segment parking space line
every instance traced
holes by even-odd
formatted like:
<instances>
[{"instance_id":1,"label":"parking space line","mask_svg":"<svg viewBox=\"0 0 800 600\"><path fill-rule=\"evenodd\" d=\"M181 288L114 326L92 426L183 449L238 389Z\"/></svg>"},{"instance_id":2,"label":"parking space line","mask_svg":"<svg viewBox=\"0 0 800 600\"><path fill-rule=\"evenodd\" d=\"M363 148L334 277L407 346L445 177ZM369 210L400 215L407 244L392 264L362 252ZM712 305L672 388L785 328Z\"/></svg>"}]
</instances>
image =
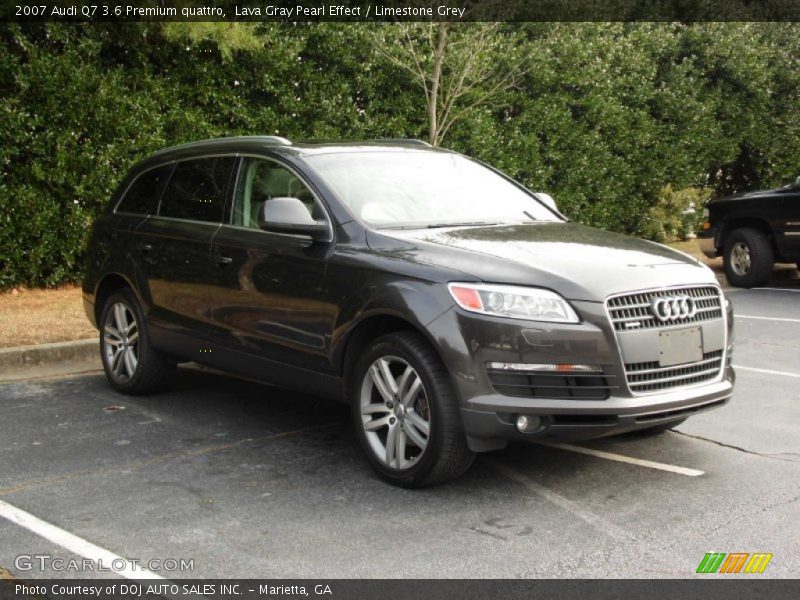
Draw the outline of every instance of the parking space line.
<instances>
[{"instance_id":1,"label":"parking space line","mask_svg":"<svg viewBox=\"0 0 800 600\"><path fill-rule=\"evenodd\" d=\"M748 319L761 320L781 322L787 322L800 323L800 319L793 318L775 317L770 317L747 315L735 314L735 319Z\"/></svg>"},{"instance_id":2,"label":"parking space line","mask_svg":"<svg viewBox=\"0 0 800 600\"><path fill-rule=\"evenodd\" d=\"M635 540L634 536L600 516L579 506L578 504L540 484L521 472L509 466L490 458L481 458L486 463L509 479L520 484L537 495L549 501L584 521L603 533L616 540L625 541Z\"/></svg>"},{"instance_id":3,"label":"parking space line","mask_svg":"<svg viewBox=\"0 0 800 600\"><path fill-rule=\"evenodd\" d=\"M734 369L740 370L766 374L782 376L794 378L800 378L800 374L796 373L766 369L761 368L749 367L738 365L734 365Z\"/></svg>"},{"instance_id":4,"label":"parking space line","mask_svg":"<svg viewBox=\"0 0 800 600\"><path fill-rule=\"evenodd\" d=\"M647 460L639 459L618 454L593 449L564 443L552 442L538 442L542 445L546 446L614 461L631 464L643 467L675 473L693 477L704 475L704 471Z\"/></svg>"},{"instance_id":5,"label":"parking space line","mask_svg":"<svg viewBox=\"0 0 800 600\"><path fill-rule=\"evenodd\" d=\"M166 579L88 541L43 520L4 501L0 500L0 516L69 551L112 570L116 574L129 579Z\"/></svg>"}]
</instances>

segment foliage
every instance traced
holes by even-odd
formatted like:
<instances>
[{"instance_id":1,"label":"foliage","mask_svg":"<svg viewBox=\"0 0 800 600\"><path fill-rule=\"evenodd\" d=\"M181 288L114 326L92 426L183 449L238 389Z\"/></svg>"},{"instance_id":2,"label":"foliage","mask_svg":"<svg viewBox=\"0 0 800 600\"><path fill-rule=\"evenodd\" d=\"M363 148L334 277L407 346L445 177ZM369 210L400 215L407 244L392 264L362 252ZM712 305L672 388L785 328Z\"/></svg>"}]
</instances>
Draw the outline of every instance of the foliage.
<instances>
[{"instance_id":1,"label":"foliage","mask_svg":"<svg viewBox=\"0 0 800 600\"><path fill-rule=\"evenodd\" d=\"M107 25L34 23L0 26L0 286L51 285L80 277L83 250L90 222L102 210L115 185L135 161L164 146L212 136L264 133L299 139L346 139L388 137L429 137L429 120L425 94L414 78L381 44L396 43L397 28L372 24L300 23L162 25L157 23ZM473 28L492 33L481 48L480 64L515 69L514 85L493 89L493 78L473 78L457 107L471 107L448 128L441 144L496 165L532 188L552 192L565 214L584 223L662 240L681 228L675 220L687 202L701 203L707 195L780 185L797 176L800 147L800 41L797 25L786 23L526 23ZM456 41L470 37L466 30L453 32Z\"/></svg>"},{"instance_id":2,"label":"foliage","mask_svg":"<svg viewBox=\"0 0 800 600\"><path fill-rule=\"evenodd\" d=\"M650 239L660 242L672 241L679 238L685 239L699 228L703 213L702 208L710 198L712 194L712 189L692 187L675 191L669 183L661 189L656 203L648 209L648 213L641 228L642 235Z\"/></svg>"}]
</instances>

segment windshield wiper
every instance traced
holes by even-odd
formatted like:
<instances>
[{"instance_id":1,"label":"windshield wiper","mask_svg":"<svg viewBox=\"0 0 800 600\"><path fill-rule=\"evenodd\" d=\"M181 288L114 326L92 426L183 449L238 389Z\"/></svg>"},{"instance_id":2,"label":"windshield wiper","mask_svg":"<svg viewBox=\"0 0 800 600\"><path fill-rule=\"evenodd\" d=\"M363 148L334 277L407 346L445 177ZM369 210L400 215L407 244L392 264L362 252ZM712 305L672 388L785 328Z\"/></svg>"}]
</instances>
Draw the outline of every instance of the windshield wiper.
<instances>
[{"instance_id":1,"label":"windshield wiper","mask_svg":"<svg viewBox=\"0 0 800 600\"><path fill-rule=\"evenodd\" d=\"M425 225L424 228L440 228L453 227L476 226L491 226L500 224L501 223L493 222L476 221L472 222L446 223L433 224Z\"/></svg>"}]
</instances>

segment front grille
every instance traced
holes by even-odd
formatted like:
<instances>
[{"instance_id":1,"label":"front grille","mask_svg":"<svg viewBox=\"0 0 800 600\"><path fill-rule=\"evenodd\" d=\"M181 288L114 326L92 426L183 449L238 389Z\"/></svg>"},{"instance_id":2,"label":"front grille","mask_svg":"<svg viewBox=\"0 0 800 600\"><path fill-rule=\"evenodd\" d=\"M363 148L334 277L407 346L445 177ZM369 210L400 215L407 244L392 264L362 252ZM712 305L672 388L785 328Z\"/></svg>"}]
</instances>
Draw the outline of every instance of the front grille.
<instances>
[{"instance_id":1,"label":"front grille","mask_svg":"<svg viewBox=\"0 0 800 600\"><path fill-rule=\"evenodd\" d=\"M565 399L600 400L608 399L610 390L617 388L608 384L609 375L585 373L567 375L555 373L529 372L515 372L503 370L487 369L488 377L495 391L508 396Z\"/></svg>"},{"instance_id":2,"label":"front grille","mask_svg":"<svg viewBox=\"0 0 800 600\"><path fill-rule=\"evenodd\" d=\"M722 349L711 352L705 353L701 361L685 365L666 367L660 367L658 361L627 364L625 366L628 384L631 391L639 393L656 391L703 382L713 379L719 374L722 366Z\"/></svg>"},{"instance_id":3,"label":"front grille","mask_svg":"<svg viewBox=\"0 0 800 600\"><path fill-rule=\"evenodd\" d=\"M643 292L617 296L607 299L607 306L610 318L616 331L634 331L694 323L722 318L722 308L720 295L718 289L711 286L705 287L693 287ZM657 297L673 296L677 294L688 295L694 299L697 310L696 314L690 318L677 319L666 323L657 320L651 311L651 301Z\"/></svg>"}]
</instances>

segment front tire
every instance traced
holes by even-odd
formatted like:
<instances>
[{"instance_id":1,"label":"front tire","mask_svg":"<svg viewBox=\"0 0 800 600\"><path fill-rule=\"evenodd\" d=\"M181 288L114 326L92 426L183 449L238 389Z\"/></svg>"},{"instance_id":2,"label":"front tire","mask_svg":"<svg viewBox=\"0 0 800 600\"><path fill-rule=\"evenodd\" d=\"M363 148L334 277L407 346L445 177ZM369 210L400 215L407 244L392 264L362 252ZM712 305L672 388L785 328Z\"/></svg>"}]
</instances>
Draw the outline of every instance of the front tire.
<instances>
[{"instance_id":1,"label":"front tire","mask_svg":"<svg viewBox=\"0 0 800 600\"><path fill-rule=\"evenodd\" d=\"M774 254L769 240L766 234L757 229L744 227L733 231L727 237L723 250L725 272L729 282L734 286L748 288L764 285L768 281L774 267Z\"/></svg>"},{"instance_id":2,"label":"front tire","mask_svg":"<svg viewBox=\"0 0 800 600\"><path fill-rule=\"evenodd\" d=\"M130 395L139 395L155 392L167 387L175 366L159 353L150 343L143 313L136 297L130 289L125 288L114 292L105 303L100 320L100 345L102 362L109 383L118 392Z\"/></svg>"},{"instance_id":3,"label":"front tire","mask_svg":"<svg viewBox=\"0 0 800 600\"><path fill-rule=\"evenodd\" d=\"M447 370L435 351L422 336L413 332L402 332L382 336L371 343L362 354L355 369L351 391L352 417L360 444L371 465L386 480L395 485L412 488L430 486L450 481L464 473L473 462L475 455L468 449L457 400Z\"/></svg>"}]
</instances>

